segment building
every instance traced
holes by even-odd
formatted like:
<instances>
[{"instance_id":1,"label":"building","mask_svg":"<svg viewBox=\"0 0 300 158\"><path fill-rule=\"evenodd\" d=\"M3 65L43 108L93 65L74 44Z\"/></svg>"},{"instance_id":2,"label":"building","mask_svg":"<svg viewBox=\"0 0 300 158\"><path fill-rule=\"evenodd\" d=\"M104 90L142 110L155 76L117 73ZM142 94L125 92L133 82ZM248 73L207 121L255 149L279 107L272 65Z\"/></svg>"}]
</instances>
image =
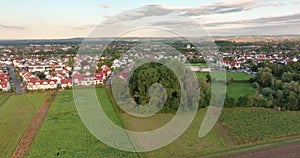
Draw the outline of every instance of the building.
<instances>
[{"instance_id":1,"label":"building","mask_svg":"<svg viewBox=\"0 0 300 158\"><path fill-rule=\"evenodd\" d=\"M0 89L3 91L7 92L11 90L11 87L9 81L9 76L6 74L1 73L0 76Z\"/></svg>"},{"instance_id":2,"label":"building","mask_svg":"<svg viewBox=\"0 0 300 158\"><path fill-rule=\"evenodd\" d=\"M27 82L26 81L26 86L27 90L47 90L54 89L58 88L58 85L56 80L32 80Z\"/></svg>"}]
</instances>

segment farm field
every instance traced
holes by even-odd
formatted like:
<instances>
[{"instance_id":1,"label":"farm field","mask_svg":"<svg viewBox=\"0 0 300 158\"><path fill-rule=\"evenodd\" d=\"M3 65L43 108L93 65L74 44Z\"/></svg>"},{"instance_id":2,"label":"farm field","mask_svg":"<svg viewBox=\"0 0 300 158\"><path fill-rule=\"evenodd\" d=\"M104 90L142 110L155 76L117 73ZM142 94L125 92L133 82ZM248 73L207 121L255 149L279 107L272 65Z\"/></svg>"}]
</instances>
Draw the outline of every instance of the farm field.
<instances>
[{"instance_id":1,"label":"farm field","mask_svg":"<svg viewBox=\"0 0 300 158\"><path fill-rule=\"evenodd\" d=\"M15 95L9 96L1 96L0 102L2 102L0 106L0 157L10 157L20 140L27 127L41 105L44 98L44 94L39 93L35 94Z\"/></svg>"},{"instance_id":2,"label":"farm field","mask_svg":"<svg viewBox=\"0 0 300 158\"><path fill-rule=\"evenodd\" d=\"M221 118L223 122L223 125L227 127L230 135L231 135L233 142L237 145L245 144L263 141L267 141L288 136L300 134L300 112L292 111L283 111L279 112L271 109L246 108L245 108L225 108L222 113Z\"/></svg>"},{"instance_id":3,"label":"farm field","mask_svg":"<svg viewBox=\"0 0 300 158\"><path fill-rule=\"evenodd\" d=\"M298 122L300 121L299 112L293 112L289 111L281 112L277 112L270 109L248 108L224 108L220 119L222 120L203 138L199 138L198 135L200 124L206 112L206 109L199 110L192 124L182 136L172 143L161 149L140 154L144 157L198 157L204 155L226 151L245 148L258 144L270 142L298 134L300 134L300 126ZM138 131L149 131L161 127L170 120L174 116L171 114L158 114L149 118L139 118L123 113L119 114L126 127L131 130Z\"/></svg>"},{"instance_id":4,"label":"farm field","mask_svg":"<svg viewBox=\"0 0 300 158\"><path fill-rule=\"evenodd\" d=\"M253 77L252 76L246 73L242 72L226 72L227 80L232 79L236 81L242 81L249 80ZM197 77L207 78L205 77L211 73L208 72L198 72L196 73Z\"/></svg>"},{"instance_id":5,"label":"farm field","mask_svg":"<svg viewBox=\"0 0 300 158\"><path fill-rule=\"evenodd\" d=\"M300 126L297 125L300 120L299 116L299 112L277 112L269 109L247 108L224 108L221 117L221 121L203 138L198 138L198 132L202 121L206 113L206 109L199 110L191 125L184 134L172 143L160 149L153 151L139 154L143 157L191 157L204 155L241 148L258 143L267 142L279 138L300 133ZM102 143L93 136L83 125L77 113L73 100L72 91L69 90L60 92L56 99L49 110L48 114L41 127L26 157L52 157L56 156L69 157L138 157L138 154L120 151L110 147ZM134 131L149 131L161 127L173 117L173 114L168 114L160 113L148 118L139 118L123 113L119 113L119 117L112 108L113 106L104 89L97 89L97 95L101 96L100 101L103 108L112 121L118 125Z\"/></svg>"},{"instance_id":6,"label":"farm field","mask_svg":"<svg viewBox=\"0 0 300 158\"><path fill-rule=\"evenodd\" d=\"M130 153L117 150L104 144L95 138L85 127L80 119L76 109L75 104L73 99L73 95L71 90L66 90L60 92L51 106L46 117L39 130L29 152L27 153L26 157L54 157L58 156L65 157L137 157L136 153ZM101 96L100 102L101 102L103 108L112 121L120 125L121 123L113 109L110 101L106 93L105 89L97 89L97 93Z\"/></svg>"}]
</instances>

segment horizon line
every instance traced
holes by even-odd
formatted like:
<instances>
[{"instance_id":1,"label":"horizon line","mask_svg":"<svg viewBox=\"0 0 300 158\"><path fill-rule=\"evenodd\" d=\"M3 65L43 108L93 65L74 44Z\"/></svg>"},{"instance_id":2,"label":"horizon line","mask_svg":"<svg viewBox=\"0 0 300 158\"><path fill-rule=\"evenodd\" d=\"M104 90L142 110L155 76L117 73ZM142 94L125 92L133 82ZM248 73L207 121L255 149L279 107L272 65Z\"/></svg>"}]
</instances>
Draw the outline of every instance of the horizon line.
<instances>
[{"instance_id":1,"label":"horizon line","mask_svg":"<svg viewBox=\"0 0 300 158\"><path fill-rule=\"evenodd\" d=\"M130 37L78 37L60 38L20 38L2 39L0 37L0 41L11 41L34 40L67 40L84 39L101 39L101 38L105 39L120 38L118 39L138 38L142 39L143 38L183 38L179 36L174 36L170 37L166 36L156 37L134 37L128 36ZM255 34L251 35L220 35L206 36L202 36L188 37L191 38L195 38L212 37L242 37L259 36L263 37L265 36L269 36L273 37L278 36L299 36L300 38L300 34L269 34L262 35Z\"/></svg>"}]
</instances>

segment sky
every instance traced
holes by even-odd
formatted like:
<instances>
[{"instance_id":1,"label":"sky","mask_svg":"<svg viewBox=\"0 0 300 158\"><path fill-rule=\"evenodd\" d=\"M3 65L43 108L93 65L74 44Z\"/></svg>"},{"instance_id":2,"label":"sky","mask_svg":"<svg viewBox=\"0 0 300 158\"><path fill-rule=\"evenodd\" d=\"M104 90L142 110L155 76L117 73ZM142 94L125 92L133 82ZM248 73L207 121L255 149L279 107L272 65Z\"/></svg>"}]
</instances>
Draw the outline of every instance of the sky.
<instances>
[{"instance_id":1,"label":"sky","mask_svg":"<svg viewBox=\"0 0 300 158\"><path fill-rule=\"evenodd\" d=\"M96 35L111 36L124 32L128 29L141 26L146 26L169 28L187 30L192 27L194 32L197 31L196 27L202 27L209 35L220 36L263 35L300 34L299 23L300 25L300 3L296 0L239 0L181 0L159 1L137 0L124 1L118 0L103 1L95 0L62 0L58 1L50 0L11 0L0 2L0 9L2 14L0 17L0 39L60 39L90 36L96 26L107 27L101 31ZM151 35L151 31L142 31L133 33L132 36L146 36Z\"/></svg>"}]
</instances>

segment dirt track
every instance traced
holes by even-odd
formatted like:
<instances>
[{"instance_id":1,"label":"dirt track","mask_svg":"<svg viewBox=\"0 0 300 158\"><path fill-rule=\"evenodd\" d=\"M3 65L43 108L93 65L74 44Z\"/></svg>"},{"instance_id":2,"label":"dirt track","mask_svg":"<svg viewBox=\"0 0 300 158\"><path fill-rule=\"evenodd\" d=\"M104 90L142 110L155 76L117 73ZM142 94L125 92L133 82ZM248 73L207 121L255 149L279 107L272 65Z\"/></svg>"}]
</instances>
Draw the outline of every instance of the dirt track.
<instances>
[{"instance_id":1,"label":"dirt track","mask_svg":"<svg viewBox=\"0 0 300 158\"><path fill-rule=\"evenodd\" d=\"M300 156L300 143L295 143L297 144L292 144L281 146L274 147L266 149L262 149L241 154L233 155L235 156L229 156L225 158L299 158Z\"/></svg>"},{"instance_id":2,"label":"dirt track","mask_svg":"<svg viewBox=\"0 0 300 158\"><path fill-rule=\"evenodd\" d=\"M36 115L31 121L24 134L14 152L11 157L14 158L20 158L24 157L26 153L30 147L31 143L32 143L37 132L51 104L52 103L46 102L44 101L42 105L38 111Z\"/></svg>"}]
</instances>

